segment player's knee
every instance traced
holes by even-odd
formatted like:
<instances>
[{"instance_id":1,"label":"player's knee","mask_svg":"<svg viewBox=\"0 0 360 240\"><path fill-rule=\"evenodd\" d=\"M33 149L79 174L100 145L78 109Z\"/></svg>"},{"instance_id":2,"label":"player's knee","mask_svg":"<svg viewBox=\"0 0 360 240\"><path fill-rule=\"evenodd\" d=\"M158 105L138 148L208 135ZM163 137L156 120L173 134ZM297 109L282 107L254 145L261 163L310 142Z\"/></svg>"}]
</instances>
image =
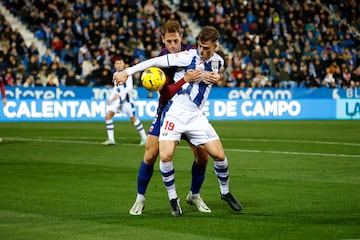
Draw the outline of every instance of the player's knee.
<instances>
[{"instance_id":1,"label":"player's knee","mask_svg":"<svg viewBox=\"0 0 360 240\"><path fill-rule=\"evenodd\" d=\"M207 154L199 154L195 159L196 162L200 165L206 166L205 165L207 164L209 157Z\"/></svg>"},{"instance_id":2,"label":"player's knee","mask_svg":"<svg viewBox=\"0 0 360 240\"><path fill-rule=\"evenodd\" d=\"M111 120L113 118L114 114L114 113L110 111L106 114L106 118L105 116L106 120Z\"/></svg>"},{"instance_id":3,"label":"player's knee","mask_svg":"<svg viewBox=\"0 0 360 240\"><path fill-rule=\"evenodd\" d=\"M135 123L137 119L135 118L137 117L131 117L130 120L132 123Z\"/></svg>"},{"instance_id":4,"label":"player's knee","mask_svg":"<svg viewBox=\"0 0 360 240\"><path fill-rule=\"evenodd\" d=\"M173 157L171 154L164 154L160 156L161 161L164 162L168 162L172 161Z\"/></svg>"},{"instance_id":5,"label":"player's knee","mask_svg":"<svg viewBox=\"0 0 360 240\"><path fill-rule=\"evenodd\" d=\"M195 161L198 165L202 166L206 166L208 162L208 159L196 159Z\"/></svg>"},{"instance_id":6,"label":"player's knee","mask_svg":"<svg viewBox=\"0 0 360 240\"><path fill-rule=\"evenodd\" d=\"M225 159L225 155L223 153L219 153L214 155L211 157L215 160L213 161L224 161Z\"/></svg>"},{"instance_id":7,"label":"player's knee","mask_svg":"<svg viewBox=\"0 0 360 240\"><path fill-rule=\"evenodd\" d=\"M146 149L144 156L144 162L148 164L154 164L156 161L159 154L158 155L158 151L155 151L155 149L148 148L150 149Z\"/></svg>"},{"instance_id":8,"label":"player's knee","mask_svg":"<svg viewBox=\"0 0 360 240\"><path fill-rule=\"evenodd\" d=\"M144 158L144 162L149 165L154 165L157 159L157 156L152 156Z\"/></svg>"}]
</instances>

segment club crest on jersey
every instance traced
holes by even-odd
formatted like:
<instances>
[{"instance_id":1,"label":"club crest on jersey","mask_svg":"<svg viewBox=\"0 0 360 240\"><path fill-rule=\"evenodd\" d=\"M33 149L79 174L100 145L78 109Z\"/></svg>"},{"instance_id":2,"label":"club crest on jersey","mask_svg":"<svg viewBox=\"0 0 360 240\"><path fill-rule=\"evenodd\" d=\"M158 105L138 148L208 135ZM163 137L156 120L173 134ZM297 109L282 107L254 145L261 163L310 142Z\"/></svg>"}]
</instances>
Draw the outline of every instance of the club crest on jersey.
<instances>
[{"instance_id":1,"label":"club crest on jersey","mask_svg":"<svg viewBox=\"0 0 360 240\"><path fill-rule=\"evenodd\" d=\"M212 71L216 71L216 73L219 69L219 61L211 61L211 67Z\"/></svg>"}]
</instances>

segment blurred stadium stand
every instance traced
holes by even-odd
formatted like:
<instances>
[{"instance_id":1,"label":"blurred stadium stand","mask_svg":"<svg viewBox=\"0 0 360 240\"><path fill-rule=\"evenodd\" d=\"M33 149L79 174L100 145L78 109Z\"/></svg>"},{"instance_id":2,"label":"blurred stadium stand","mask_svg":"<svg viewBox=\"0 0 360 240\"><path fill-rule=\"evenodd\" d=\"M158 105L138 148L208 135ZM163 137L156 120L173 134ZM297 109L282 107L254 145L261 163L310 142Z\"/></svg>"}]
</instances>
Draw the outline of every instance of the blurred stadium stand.
<instances>
[{"instance_id":1,"label":"blurred stadium stand","mask_svg":"<svg viewBox=\"0 0 360 240\"><path fill-rule=\"evenodd\" d=\"M95 1L89 0L49 1L43 0L2 0L0 19L1 40L0 63L1 75L7 85L22 85L30 79L27 85L50 86L102 86L109 83L103 77L113 70L112 62L118 56L124 57L130 65L157 55L162 47L160 36L160 25L168 19L178 19L185 30L184 42L195 43L195 37L203 25L215 25L222 34L219 51L223 53L227 63L223 78L218 87L334 87L348 88L360 86L360 4L355 0L308 1L288 0L226 0L222 1L214 0L175 0L155 1L109 0Z\"/></svg>"}]
</instances>

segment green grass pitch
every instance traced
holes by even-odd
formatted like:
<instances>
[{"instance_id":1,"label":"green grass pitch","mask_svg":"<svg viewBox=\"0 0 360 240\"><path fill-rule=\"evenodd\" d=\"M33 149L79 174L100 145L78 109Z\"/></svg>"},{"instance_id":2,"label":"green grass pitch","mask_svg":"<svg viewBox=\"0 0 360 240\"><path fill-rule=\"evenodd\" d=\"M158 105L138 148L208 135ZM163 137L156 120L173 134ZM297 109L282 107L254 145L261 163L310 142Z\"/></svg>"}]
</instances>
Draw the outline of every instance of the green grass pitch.
<instances>
[{"instance_id":1,"label":"green grass pitch","mask_svg":"<svg viewBox=\"0 0 360 240\"><path fill-rule=\"evenodd\" d=\"M146 206L142 216L130 216L128 212L136 196L137 169L143 157L144 147L138 146L140 139L135 129L130 122L115 122L116 146L107 147L99 144L106 139L105 123L99 122L38 123L0 123L0 215L0 239L52 239L100 240L125 239L169 239L190 240L252 239L360 239L360 121L214 121L213 124L220 136L229 161L231 191L244 205L242 213L235 213L219 196L219 189L216 177L213 172L213 160L209 162L201 195L212 210L211 214L200 213L192 206L186 204L185 198L190 186L190 172L193 156L186 144L182 142L176 150L174 161L177 190L183 210L183 216L176 218L171 216L166 190L161 180L157 162L153 177L148 188ZM146 129L150 123L144 122Z\"/></svg>"}]
</instances>

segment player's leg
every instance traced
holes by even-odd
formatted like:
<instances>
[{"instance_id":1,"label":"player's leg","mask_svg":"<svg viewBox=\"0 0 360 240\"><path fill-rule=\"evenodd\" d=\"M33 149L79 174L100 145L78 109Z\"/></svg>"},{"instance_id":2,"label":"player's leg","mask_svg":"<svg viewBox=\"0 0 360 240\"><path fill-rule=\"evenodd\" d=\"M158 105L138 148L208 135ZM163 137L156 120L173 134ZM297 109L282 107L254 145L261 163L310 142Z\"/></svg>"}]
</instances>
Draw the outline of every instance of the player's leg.
<instances>
[{"instance_id":1,"label":"player's leg","mask_svg":"<svg viewBox=\"0 0 360 240\"><path fill-rule=\"evenodd\" d=\"M129 116L131 121L141 137L140 145L145 145L146 141L146 135L142 122L136 117L135 106L134 102L132 101L131 101L124 103L122 106L122 112Z\"/></svg>"},{"instance_id":2,"label":"player's leg","mask_svg":"<svg viewBox=\"0 0 360 240\"><path fill-rule=\"evenodd\" d=\"M134 115L132 118L131 116L131 121L139 133L139 134L141 137L140 145L145 145L146 143L147 138L146 135L142 122L137 118Z\"/></svg>"},{"instance_id":3,"label":"player's leg","mask_svg":"<svg viewBox=\"0 0 360 240\"><path fill-rule=\"evenodd\" d=\"M200 190L203 183L205 179L206 167L208 160L208 156L207 152L203 149L197 147L189 143L189 145L194 154L195 159L193 163L191 173L192 171L192 177L190 191L187 196L186 199L187 202L192 205L195 205L200 212L205 212L210 214L211 210L206 204L203 200L200 195Z\"/></svg>"},{"instance_id":4,"label":"player's leg","mask_svg":"<svg viewBox=\"0 0 360 240\"><path fill-rule=\"evenodd\" d=\"M140 165L138 172L137 185L137 192L138 190L137 196L135 202L129 212L129 214L134 215L141 215L143 210L145 206L145 194L149 183L153 174L154 165L157 159L159 146L158 145L158 136L148 135L146 143L146 148L143 160Z\"/></svg>"},{"instance_id":5,"label":"player's leg","mask_svg":"<svg viewBox=\"0 0 360 240\"><path fill-rule=\"evenodd\" d=\"M200 189L204 181L205 177L206 168L208 160L208 155L206 151L191 144L189 144L194 154L195 159L192 166L192 180L191 187L190 189L193 194L198 194L200 193Z\"/></svg>"},{"instance_id":6,"label":"player's leg","mask_svg":"<svg viewBox=\"0 0 360 240\"><path fill-rule=\"evenodd\" d=\"M224 152L223 147L220 140L218 135L215 130L209 122L207 118L202 114L198 116L197 121L193 123L192 129L189 131L187 131L187 135L191 143L197 146L201 146L214 160L214 169L217 176L220 187L220 193L221 199L227 201L231 208L239 212L242 208L241 204L236 200L230 192L229 187L229 177L228 162Z\"/></svg>"},{"instance_id":7,"label":"player's leg","mask_svg":"<svg viewBox=\"0 0 360 240\"><path fill-rule=\"evenodd\" d=\"M160 120L157 116L150 126L146 143L145 151L143 160L140 165L138 173L137 184L137 188L138 192L137 195L136 200L129 212L129 214L134 215L141 215L145 205L145 194L153 173L153 168L159 154L159 145L158 138L160 130Z\"/></svg>"},{"instance_id":8,"label":"player's leg","mask_svg":"<svg viewBox=\"0 0 360 240\"><path fill-rule=\"evenodd\" d=\"M106 120L105 120L107 135L108 136L107 140L102 143L104 145L113 145L115 144L114 133L114 128L113 117L115 113L114 111L110 110L109 110L106 115Z\"/></svg>"},{"instance_id":9,"label":"player's leg","mask_svg":"<svg viewBox=\"0 0 360 240\"><path fill-rule=\"evenodd\" d=\"M172 215L176 217L181 216L182 212L180 205L180 201L178 197L176 192L175 181L175 172L173 164L173 156L177 145L180 141L181 135L185 130L185 124L188 118L182 115L182 109L175 106L170 108L165 108L162 114L162 123L160 131L159 140L160 169L165 187L168 193L168 197L170 201L171 211Z\"/></svg>"},{"instance_id":10,"label":"player's leg","mask_svg":"<svg viewBox=\"0 0 360 240\"><path fill-rule=\"evenodd\" d=\"M235 197L230 193L229 180L229 169L228 162L226 157L220 140L219 139L215 139L204 144L203 146L204 148L214 160L214 169L217 176L220 187L220 195L221 199L227 201L231 208L237 211L241 211L242 207L241 203L235 199Z\"/></svg>"},{"instance_id":11,"label":"player's leg","mask_svg":"<svg viewBox=\"0 0 360 240\"><path fill-rule=\"evenodd\" d=\"M149 135L146 143L146 147L143 160L141 164L139 169L138 180L138 194L140 194L144 196L148 185L152 176L153 172L153 167L156 161L158 155L159 147L158 136Z\"/></svg>"},{"instance_id":12,"label":"player's leg","mask_svg":"<svg viewBox=\"0 0 360 240\"><path fill-rule=\"evenodd\" d=\"M167 191L172 213L172 215L176 217L182 215L182 210L180 206L180 202L176 192L175 179L175 172L172 159L173 159L173 155L178 141L171 140L159 141L160 164L160 170L165 187Z\"/></svg>"}]
</instances>

